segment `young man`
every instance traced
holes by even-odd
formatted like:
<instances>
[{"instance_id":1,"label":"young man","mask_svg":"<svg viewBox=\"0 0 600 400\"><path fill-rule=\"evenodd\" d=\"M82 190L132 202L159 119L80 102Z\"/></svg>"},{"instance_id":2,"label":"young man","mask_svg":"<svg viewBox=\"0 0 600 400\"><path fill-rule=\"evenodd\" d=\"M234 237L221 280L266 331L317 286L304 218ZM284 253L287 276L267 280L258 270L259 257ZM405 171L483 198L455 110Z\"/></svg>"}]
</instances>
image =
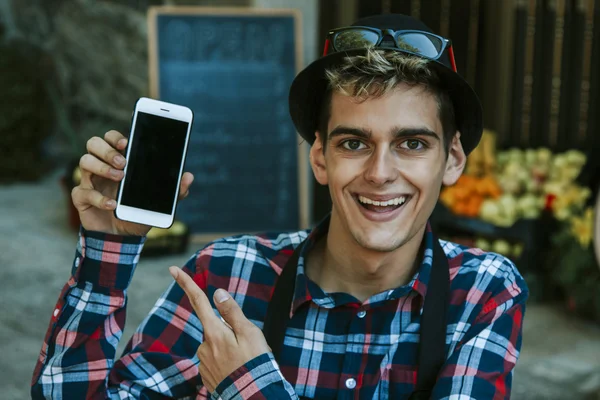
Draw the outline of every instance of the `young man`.
<instances>
[{"instance_id":1,"label":"young man","mask_svg":"<svg viewBox=\"0 0 600 400\"><path fill-rule=\"evenodd\" d=\"M309 157L317 182L330 187L333 212L312 231L219 239L196 253L182 269L169 268L175 279L131 339L122 357L113 361L125 320L126 291L149 228L113 219L116 184L122 178L124 137L115 131L89 141L87 154L80 159L84 178L72 196L83 223L71 277L60 296L33 377L33 398L186 398L255 399L336 398L385 399L414 398L487 399L509 398L513 370L521 348L521 328L528 288L513 264L502 256L436 239L428 222L442 186L453 184L463 171L467 154L477 145L482 131L481 106L474 92L455 71L451 42L435 35L419 21L399 15L369 17L327 36L325 55L297 75L290 92L290 112L299 132L312 146ZM187 193L193 177L184 175L181 193Z\"/></svg>"}]
</instances>

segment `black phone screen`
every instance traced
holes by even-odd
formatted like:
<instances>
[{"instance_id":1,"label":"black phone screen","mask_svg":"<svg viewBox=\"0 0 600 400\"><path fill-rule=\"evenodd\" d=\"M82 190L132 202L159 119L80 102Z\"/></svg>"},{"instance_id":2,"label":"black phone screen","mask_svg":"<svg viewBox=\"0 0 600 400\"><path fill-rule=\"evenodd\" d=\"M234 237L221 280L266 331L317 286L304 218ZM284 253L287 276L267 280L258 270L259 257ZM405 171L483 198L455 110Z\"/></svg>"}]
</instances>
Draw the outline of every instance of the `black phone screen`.
<instances>
[{"instance_id":1,"label":"black phone screen","mask_svg":"<svg viewBox=\"0 0 600 400\"><path fill-rule=\"evenodd\" d=\"M171 214L173 208L181 164L185 149L186 136L189 123L142 112L138 112L127 163L127 171L123 184L121 204L128 206L166 214Z\"/></svg>"}]
</instances>

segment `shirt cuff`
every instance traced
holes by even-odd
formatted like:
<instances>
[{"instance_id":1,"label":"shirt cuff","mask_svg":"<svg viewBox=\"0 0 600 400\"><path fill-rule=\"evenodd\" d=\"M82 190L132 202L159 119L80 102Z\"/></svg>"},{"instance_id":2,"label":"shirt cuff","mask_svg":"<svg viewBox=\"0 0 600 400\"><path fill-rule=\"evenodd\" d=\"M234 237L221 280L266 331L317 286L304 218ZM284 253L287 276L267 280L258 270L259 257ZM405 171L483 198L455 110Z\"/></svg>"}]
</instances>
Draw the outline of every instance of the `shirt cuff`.
<instances>
[{"instance_id":1,"label":"shirt cuff","mask_svg":"<svg viewBox=\"0 0 600 400\"><path fill-rule=\"evenodd\" d=\"M251 360L224 379L217 387L212 395L212 399L229 400L234 398L239 399L264 399L263 392L267 390L271 391L273 385L281 386L282 392L276 391L281 394L287 394L288 396L278 398L290 398L289 393L289 388L284 388L286 383L277 363L271 353L265 353Z\"/></svg>"},{"instance_id":2,"label":"shirt cuff","mask_svg":"<svg viewBox=\"0 0 600 400\"><path fill-rule=\"evenodd\" d=\"M124 236L85 230L81 226L72 273L74 282L89 282L96 286L109 289L124 290L128 287L139 259L146 238L141 236Z\"/></svg>"}]
</instances>

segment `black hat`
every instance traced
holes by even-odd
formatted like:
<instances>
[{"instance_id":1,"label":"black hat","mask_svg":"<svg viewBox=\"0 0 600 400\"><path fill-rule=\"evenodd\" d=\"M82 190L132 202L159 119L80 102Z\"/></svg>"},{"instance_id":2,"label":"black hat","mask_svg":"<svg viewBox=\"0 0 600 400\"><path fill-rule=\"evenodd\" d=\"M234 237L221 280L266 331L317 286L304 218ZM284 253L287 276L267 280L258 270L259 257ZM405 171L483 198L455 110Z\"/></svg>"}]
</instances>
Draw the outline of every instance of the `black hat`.
<instances>
[{"instance_id":1,"label":"black hat","mask_svg":"<svg viewBox=\"0 0 600 400\"><path fill-rule=\"evenodd\" d=\"M294 80L291 86L289 97L290 114L296 128L302 137L311 144L314 142L317 128L321 102L325 94L328 84L325 75L325 70L343 62L345 57L364 54L368 51L364 48L330 53L316 60L299 73ZM475 92L461 76L452 70L448 52L444 52L441 57L436 60L430 60L428 66L438 74L441 88L448 93L453 103L457 128L461 133L461 140L464 150L467 155L478 145L483 129L482 106ZM355 22L352 26L366 26L380 29L405 30L418 30L433 33L424 23L412 17L399 14L386 14L364 18ZM406 53L402 49L385 47L411 56L420 57L411 53Z\"/></svg>"}]
</instances>

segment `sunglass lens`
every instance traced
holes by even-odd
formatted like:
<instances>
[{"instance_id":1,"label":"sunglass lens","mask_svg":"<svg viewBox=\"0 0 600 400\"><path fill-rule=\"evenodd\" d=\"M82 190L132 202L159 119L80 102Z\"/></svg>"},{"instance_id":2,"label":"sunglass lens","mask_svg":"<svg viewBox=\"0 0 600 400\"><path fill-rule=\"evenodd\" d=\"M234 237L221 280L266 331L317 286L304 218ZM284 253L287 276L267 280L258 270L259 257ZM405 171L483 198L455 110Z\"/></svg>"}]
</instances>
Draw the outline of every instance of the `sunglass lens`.
<instances>
[{"instance_id":1,"label":"sunglass lens","mask_svg":"<svg viewBox=\"0 0 600 400\"><path fill-rule=\"evenodd\" d=\"M443 44L441 40L435 36L431 36L420 33L402 33L396 38L399 48L428 57L433 58L439 55Z\"/></svg>"},{"instance_id":2,"label":"sunglass lens","mask_svg":"<svg viewBox=\"0 0 600 400\"><path fill-rule=\"evenodd\" d=\"M338 51L343 51L351 49L359 48L372 47L378 42L379 36L378 34L372 31L359 29L353 29L340 32L335 36L334 43L335 49Z\"/></svg>"}]
</instances>

